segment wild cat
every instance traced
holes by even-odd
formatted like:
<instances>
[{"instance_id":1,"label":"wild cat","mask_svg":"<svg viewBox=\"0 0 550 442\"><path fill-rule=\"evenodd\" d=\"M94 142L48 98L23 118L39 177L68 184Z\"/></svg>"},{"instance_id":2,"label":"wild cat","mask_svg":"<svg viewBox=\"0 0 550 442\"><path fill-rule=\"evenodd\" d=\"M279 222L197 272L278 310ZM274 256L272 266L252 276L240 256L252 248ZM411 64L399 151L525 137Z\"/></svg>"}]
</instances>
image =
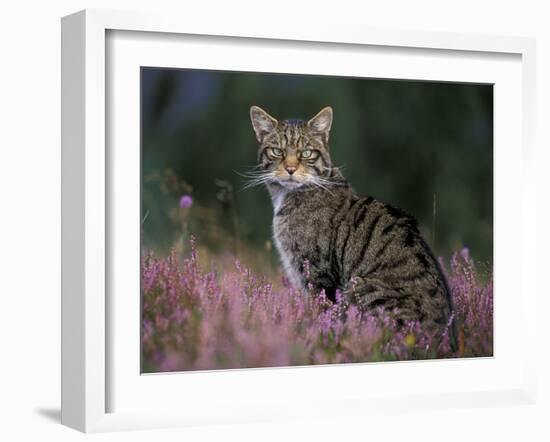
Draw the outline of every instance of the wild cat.
<instances>
[{"instance_id":1,"label":"wild cat","mask_svg":"<svg viewBox=\"0 0 550 442\"><path fill-rule=\"evenodd\" d=\"M448 285L438 263L426 242L420 235L415 219L401 210L368 196L358 197L330 158L329 137L334 112L327 106L309 121L295 120L277 120L256 105L250 108L250 117L259 145L258 156L258 170L253 180L253 184L266 184L274 207L273 238L286 274L292 285L298 288L304 287L304 262L309 262L309 281L317 292L324 290L327 297L334 302L337 290L341 291L346 301L354 303L363 311L374 311L381 307L395 317L398 324L411 320L418 320L426 329L440 331L448 327L451 346L456 348L456 333L452 315L453 306Z\"/></svg>"}]
</instances>

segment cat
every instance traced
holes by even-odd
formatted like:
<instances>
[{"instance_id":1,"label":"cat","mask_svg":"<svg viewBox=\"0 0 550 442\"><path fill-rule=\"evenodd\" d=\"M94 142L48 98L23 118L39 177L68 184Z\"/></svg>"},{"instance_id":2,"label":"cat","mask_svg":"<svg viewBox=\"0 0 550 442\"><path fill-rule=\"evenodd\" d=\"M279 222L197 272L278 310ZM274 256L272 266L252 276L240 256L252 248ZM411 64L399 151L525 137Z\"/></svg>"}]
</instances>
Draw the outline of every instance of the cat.
<instances>
[{"instance_id":1,"label":"cat","mask_svg":"<svg viewBox=\"0 0 550 442\"><path fill-rule=\"evenodd\" d=\"M265 184L271 196L274 211L273 226L273 238L287 278L297 290L311 283L316 293L323 291L331 301L335 302L337 289L341 292L345 302L354 304L363 312L376 312L382 310L392 315L398 324L404 324L408 321L419 321L426 330L448 331L451 348L456 350L456 332L452 314L453 306L448 285L438 262L419 232L416 220L405 212L370 196L360 197L355 193L338 168L333 166L330 155L329 136L333 118L333 108L326 107L308 121L298 120L283 120L279 121L257 106L251 106L250 117L259 146L257 171L253 177L252 184ZM304 274L304 266L307 261L309 268L307 282Z\"/></svg>"}]
</instances>

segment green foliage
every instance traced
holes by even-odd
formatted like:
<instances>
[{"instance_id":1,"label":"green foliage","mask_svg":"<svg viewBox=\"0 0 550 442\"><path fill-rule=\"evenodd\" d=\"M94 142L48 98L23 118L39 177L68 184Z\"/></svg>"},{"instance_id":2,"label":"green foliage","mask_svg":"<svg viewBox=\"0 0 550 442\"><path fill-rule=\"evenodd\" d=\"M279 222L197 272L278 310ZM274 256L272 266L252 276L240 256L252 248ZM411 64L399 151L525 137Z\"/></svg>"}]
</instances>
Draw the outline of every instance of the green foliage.
<instances>
[{"instance_id":1,"label":"green foliage","mask_svg":"<svg viewBox=\"0 0 550 442\"><path fill-rule=\"evenodd\" d=\"M343 171L358 193L367 194L405 209L418 219L422 231L438 255L448 255L466 244L481 261L490 263L492 259L493 192L492 107L493 91L490 85L264 74L144 68L142 72L142 166L143 244L150 248L167 250L181 232L181 222L174 220L173 209L178 207L178 192L191 193L198 206L210 209L187 220L202 241L213 247L238 236L238 241L262 250L270 239L272 210L269 198L263 189L242 190L243 180L238 174L255 164L257 147L248 112L251 105L259 105L278 118L310 118L327 104L334 108L334 122L331 134L331 151L335 164L344 166ZM168 168L189 187L176 188L158 186ZM220 199L220 179L232 188L231 201Z\"/></svg>"}]
</instances>

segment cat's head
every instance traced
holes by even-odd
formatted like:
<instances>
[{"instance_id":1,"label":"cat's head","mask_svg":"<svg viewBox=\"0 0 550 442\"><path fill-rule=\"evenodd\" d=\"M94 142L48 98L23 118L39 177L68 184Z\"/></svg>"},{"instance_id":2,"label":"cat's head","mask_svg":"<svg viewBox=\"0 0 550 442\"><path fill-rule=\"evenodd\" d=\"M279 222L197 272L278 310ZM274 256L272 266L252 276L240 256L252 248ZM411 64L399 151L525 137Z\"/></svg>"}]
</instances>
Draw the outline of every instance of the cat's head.
<instances>
[{"instance_id":1,"label":"cat's head","mask_svg":"<svg viewBox=\"0 0 550 442\"><path fill-rule=\"evenodd\" d=\"M329 134L332 122L333 114L332 108L326 107L308 121L296 120L283 120L279 121L257 106L252 106L250 110L250 118L259 144L257 181L265 183L277 183L286 188L295 188L308 184L323 187L332 175L332 165L329 153Z\"/></svg>"}]
</instances>

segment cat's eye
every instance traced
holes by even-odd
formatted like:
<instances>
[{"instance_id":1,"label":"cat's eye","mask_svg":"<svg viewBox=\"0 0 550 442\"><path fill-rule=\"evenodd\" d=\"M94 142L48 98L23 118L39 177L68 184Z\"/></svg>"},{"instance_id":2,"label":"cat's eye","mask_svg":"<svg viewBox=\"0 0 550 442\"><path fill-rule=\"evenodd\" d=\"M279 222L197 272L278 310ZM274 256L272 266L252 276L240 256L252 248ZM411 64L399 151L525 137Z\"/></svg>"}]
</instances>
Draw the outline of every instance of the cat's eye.
<instances>
[{"instance_id":1,"label":"cat's eye","mask_svg":"<svg viewBox=\"0 0 550 442\"><path fill-rule=\"evenodd\" d=\"M305 159L310 158L311 158L312 154L313 154L312 150L311 150L308 149L301 152L301 157Z\"/></svg>"},{"instance_id":2,"label":"cat's eye","mask_svg":"<svg viewBox=\"0 0 550 442\"><path fill-rule=\"evenodd\" d=\"M277 148L271 148L271 154L276 157L281 157L283 155L283 151L281 149Z\"/></svg>"}]
</instances>

